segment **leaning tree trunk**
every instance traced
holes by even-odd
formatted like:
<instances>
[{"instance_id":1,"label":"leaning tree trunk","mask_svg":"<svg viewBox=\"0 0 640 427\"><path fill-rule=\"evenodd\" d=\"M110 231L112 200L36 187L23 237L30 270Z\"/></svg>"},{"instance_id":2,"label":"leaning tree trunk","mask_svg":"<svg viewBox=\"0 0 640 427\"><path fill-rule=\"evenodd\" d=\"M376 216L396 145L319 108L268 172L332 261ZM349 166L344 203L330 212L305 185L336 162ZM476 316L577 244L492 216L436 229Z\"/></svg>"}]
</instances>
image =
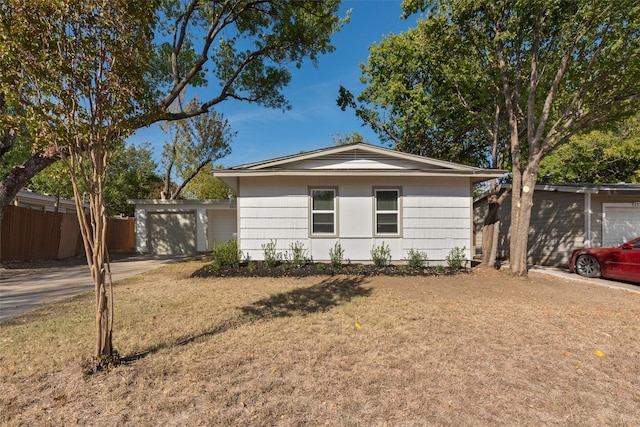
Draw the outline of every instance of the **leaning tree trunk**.
<instances>
[{"instance_id":1,"label":"leaning tree trunk","mask_svg":"<svg viewBox=\"0 0 640 427\"><path fill-rule=\"evenodd\" d=\"M45 156L41 154L33 154L30 158L25 161L22 165L14 167L9 173L0 180L0 221L8 204L17 196L19 190L25 186L31 178L51 164L58 160L58 156Z\"/></svg>"}]
</instances>

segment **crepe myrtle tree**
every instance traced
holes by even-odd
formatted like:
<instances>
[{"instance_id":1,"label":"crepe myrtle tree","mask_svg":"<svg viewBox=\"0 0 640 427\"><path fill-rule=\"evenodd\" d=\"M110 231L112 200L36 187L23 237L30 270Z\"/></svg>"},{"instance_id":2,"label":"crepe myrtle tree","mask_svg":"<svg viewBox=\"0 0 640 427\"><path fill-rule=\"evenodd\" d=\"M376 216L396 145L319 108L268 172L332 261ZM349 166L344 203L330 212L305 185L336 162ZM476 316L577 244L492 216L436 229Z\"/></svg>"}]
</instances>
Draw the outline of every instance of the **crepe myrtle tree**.
<instances>
[{"instance_id":1,"label":"crepe myrtle tree","mask_svg":"<svg viewBox=\"0 0 640 427\"><path fill-rule=\"evenodd\" d=\"M133 129L127 125L129 119L143 112L150 101L146 65L153 52L154 9L140 8L126 0L105 1L97 0L83 0L56 4L42 2L26 6L20 1L5 6L15 19L26 16L41 19L34 30L28 26L13 28L13 21L4 23L12 37L29 38L21 43L15 42L8 53L22 62L19 72L3 74L3 83L11 79L15 87L2 86L3 90L22 105L21 122L10 123L11 117L3 117L11 125L28 127L35 149L46 158L60 157L68 169L76 202L76 209L87 261L94 284L96 315L96 337L93 366L96 370L112 363L117 357L112 344L113 312L111 282L106 245L105 179L111 155ZM87 194L90 206L89 216L83 212L81 189ZM41 49L36 53L32 50L37 46Z\"/></svg>"},{"instance_id":2,"label":"crepe myrtle tree","mask_svg":"<svg viewBox=\"0 0 640 427\"><path fill-rule=\"evenodd\" d=\"M26 130L33 142L33 155L21 164L14 166L0 182L0 214L29 178L59 157L66 163L72 180L86 256L95 286L96 302L96 324L95 369L99 369L118 359L112 343L113 311L108 255L106 248L105 177L113 150L122 144L123 139L139 128L161 120L177 120L204 114L214 105L228 99L256 102L269 107L288 108L287 102L279 91L290 81L290 65L300 66L305 59L316 60L318 55L333 50L330 37L345 21L336 15L340 1L293 2L282 0L173 1L71 0L56 2L28 2L8 0L0 4L0 132L2 157L14 147L19 133ZM218 82L218 90L193 109L174 111L168 109L186 88L207 83ZM83 215L79 188L81 181L89 194L90 216ZM170 41L155 45L157 39Z\"/></svg>"}]
</instances>

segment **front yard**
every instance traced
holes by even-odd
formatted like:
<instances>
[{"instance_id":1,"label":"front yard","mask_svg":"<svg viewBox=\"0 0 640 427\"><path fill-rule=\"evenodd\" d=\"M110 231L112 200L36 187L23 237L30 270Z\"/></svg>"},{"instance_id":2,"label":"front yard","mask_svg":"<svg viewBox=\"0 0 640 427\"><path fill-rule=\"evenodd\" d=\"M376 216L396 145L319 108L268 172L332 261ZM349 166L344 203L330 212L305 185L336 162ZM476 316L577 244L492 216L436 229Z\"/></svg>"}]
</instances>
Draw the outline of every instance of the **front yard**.
<instances>
[{"instance_id":1,"label":"front yard","mask_svg":"<svg viewBox=\"0 0 640 427\"><path fill-rule=\"evenodd\" d=\"M81 360L93 352L93 295L89 293L0 324L0 425L360 425L635 425L640 405L640 295L539 275L517 279L503 272L475 270L469 274L409 277L322 276L301 278L191 278L204 263L190 262L173 265L117 283L114 344L127 362L109 372L83 377Z\"/></svg>"}]
</instances>

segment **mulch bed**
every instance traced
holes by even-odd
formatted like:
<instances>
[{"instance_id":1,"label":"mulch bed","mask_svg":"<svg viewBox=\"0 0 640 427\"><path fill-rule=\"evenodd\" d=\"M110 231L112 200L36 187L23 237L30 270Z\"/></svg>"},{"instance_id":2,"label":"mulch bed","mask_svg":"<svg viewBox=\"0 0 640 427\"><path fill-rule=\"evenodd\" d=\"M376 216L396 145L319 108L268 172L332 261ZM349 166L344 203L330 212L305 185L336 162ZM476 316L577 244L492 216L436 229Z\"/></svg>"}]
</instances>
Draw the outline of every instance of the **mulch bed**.
<instances>
[{"instance_id":1,"label":"mulch bed","mask_svg":"<svg viewBox=\"0 0 640 427\"><path fill-rule=\"evenodd\" d=\"M371 264L347 264L335 269L330 264L318 263L310 263L297 267L289 263L280 263L274 266L270 266L261 261L255 261L250 264L244 263L237 267L223 266L215 266L212 262L194 272L191 277L198 278L221 277L301 277L347 275L364 277L381 276L435 276L452 275L469 272L469 269L455 269L448 267L436 267L410 268L405 265L388 265L381 268Z\"/></svg>"}]
</instances>

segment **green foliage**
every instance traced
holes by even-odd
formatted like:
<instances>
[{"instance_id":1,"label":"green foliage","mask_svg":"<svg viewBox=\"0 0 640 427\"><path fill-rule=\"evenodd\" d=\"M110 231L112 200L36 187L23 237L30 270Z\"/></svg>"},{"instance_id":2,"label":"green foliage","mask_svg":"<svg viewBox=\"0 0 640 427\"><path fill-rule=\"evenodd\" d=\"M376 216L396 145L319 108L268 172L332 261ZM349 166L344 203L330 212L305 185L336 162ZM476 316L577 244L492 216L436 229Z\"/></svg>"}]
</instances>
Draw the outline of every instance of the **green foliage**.
<instances>
[{"instance_id":1,"label":"green foliage","mask_svg":"<svg viewBox=\"0 0 640 427\"><path fill-rule=\"evenodd\" d=\"M178 121L165 122L160 128L171 137L169 142L165 142L162 155L162 164L164 180L163 197L171 199L177 199L185 187L197 176L201 174L204 168L211 165L217 160L231 153L230 142L237 132L232 132L229 123L222 115L211 110L203 114ZM199 107L200 99L196 97L188 103L184 109L189 114L193 114ZM180 183L172 190L172 182L177 178Z\"/></svg>"},{"instance_id":2,"label":"green foliage","mask_svg":"<svg viewBox=\"0 0 640 427\"><path fill-rule=\"evenodd\" d=\"M167 1L162 5L159 39L173 41L159 46L153 66L162 72L155 74L156 81L165 85L175 84L174 76L193 76L194 80L187 83L220 88L207 103L209 107L229 98L257 103L272 108L288 109L289 105L281 91L290 82L292 69L300 68L307 58L315 64L319 55L331 52L336 48L331 44L331 36L348 21L348 17L340 18L337 14L341 0L331 0L299 2L272 0L248 3L244 0L232 0L222 3L190 0L185 2ZM201 49L201 34L214 34L205 47L204 53Z\"/></svg>"},{"instance_id":3,"label":"green foliage","mask_svg":"<svg viewBox=\"0 0 640 427\"><path fill-rule=\"evenodd\" d=\"M487 153L493 138L491 134L498 94L495 88L495 79L482 75L483 62L473 60L474 46L459 43L448 31L446 20L436 17L419 21L417 27L399 34L389 34L381 42L370 45L367 63L361 64L362 80L366 86L362 93L355 98L345 87L340 87L338 105L343 109L352 108L360 119L374 130L382 140L402 151L470 165L487 166Z\"/></svg>"},{"instance_id":4,"label":"green foliage","mask_svg":"<svg viewBox=\"0 0 640 427\"><path fill-rule=\"evenodd\" d=\"M597 130L571 138L568 143L560 147L542 160L539 173L539 180L543 183L640 183L640 115L637 115L615 129L607 131Z\"/></svg>"},{"instance_id":5,"label":"green foliage","mask_svg":"<svg viewBox=\"0 0 640 427\"><path fill-rule=\"evenodd\" d=\"M182 195L187 199L210 199L223 200L236 199L236 194L217 178L213 176L214 170L222 167L218 166L215 167L207 163L194 178L185 185Z\"/></svg>"},{"instance_id":6,"label":"green foliage","mask_svg":"<svg viewBox=\"0 0 640 427\"><path fill-rule=\"evenodd\" d=\"M289 105L282 92L290 80L292 71L308 60L315 64L319 56L335 50L330 39L350 18L338 16L341 0L327 0L310 2L270 0L260 1L232 0L221 2L158 0L97 2L93 0L37 1L6 0L0 3L0 146L1 179L10 171L20 173L20 178L1 183L20 188L34 175L50 164L51 155L56 153L56 142L74 135L88 135L84 130L76 127L73 118L60 111L60 106L77 106L76 112L87 117L84 107L91 105L102 118L94 123L96 129L109 122L118 123L118 127L105 134L110 137L125 137L135 130L163 120L176 120L207 113L217 104L229 99L258 103L269 107L287 109ZM208 85L210 98L200 100L195 108L188 111L169 108L180 103L190 88ZM31 135L25 152L22 145L4 136L22 130ZM115 107L105 115L104 105L95 102L98 98ZM101 70L105 73L90 75L90 70ZM73 102L77 95L84 97L83 102ZM8 200L0 200L0 207Z\"/></svg>"},{"instance_id":7,"label":"green foliage","mask_svg":"<svg viewBox=\"0 0 640 427\"><path fill-rule=\"evenodd\" d=\"M462 268L467 261L465 253L466 247L461 248L457 247L452 248L449 253L446 257L447 264L450 268L457 269Z\"/></svg>"},{"instance_id":8,"label":"green foliage","mask_svg":"<svg viewBox=\"0 0 640 427\"><path fill-rule=\"evenodd\" d=\"M161 183L161 179L154 171L157 165L152 159L152 150L149 144L143 144L137 147L133 145L118 147L114 149L106 176L104 196L107 216L114 216L121 215L130 216L134 215L135 206L128 204L126 200L135 199L143 199L157 197L154 193ZM54 195L63 198L72 199L74 195L68 169L62 162L56 162L32 178L27 186L34 191ZM88 191L82 179L78 176L78 182L81 195Z\"/></svg>"},{"instance_id":9,"label":"green foliage","mask_svg":"<svg viewBox=\"0 0 640 427\"><path fill-rule=\"evenodd\" d=\"M407 250L407 258L406 256L407 263L408 268L425 268L428 258L425 252L413 249Z\"/></svg>"},{"instance_id":10,"label":"green foliage","mask_svg":"<svg viewBox=\"0 0 640 427\"><path fill-rule=\"evenodd\" d=\"M273 267L279 264L282 260L282 253L277 252L276 248L277 240L271 240L267 243L261 245L263 253L264 261L269 267Z\"/></svg>"},{"instance_id":11,"label":"green foliage","mask_svg":"<svg viewBox=\"0 0 640 427\"><path fill-rule=\"evenodd\" d=\"M341 268L344 260L344 250L341 245L337 240L333 247L329 251L330 263L333 269L337 269Z\"/></svg>"},{"instance_id":12,"label":"green foliage","mask_svg":"<svg viewBox=\"0 0 640 427\"><path fill-rule=\"evenodd\" d=\"M351 133L343 135L344 134L338 133L332 136L333 144L338 146L356 143L370 143L364 140L364 137L358 132L355 131Z\"/></svg>"},{"instance_id":13,"label":"green foliage","mask_svg":"<svg viewBox=\"0 0 640 427\"><path fill-rule=\"evenodd\" d=\"M213 252L214 262L220 266L223 266L235 268L240 265L241 257L241 252L238 247L237 241L234 238L226 241L216 243L213 248Z\"/></svg>"},{"instance_id":14,"label":"green foliage","mask_svg":"<svg viewBox=\"0 0 640 427\"><path fill-rule=\"evenodd\" d=\"M389 246L383 242L378 246L373 246L370 252L371 256L373 262L376 267L383 267L389 265L391 258L391 251Z\"/></svg>"},{"instance_id":15,"label":"green foliage","mask_svg":"<svg viewBox=\"0 0 640 427\"><path fill-rule=\"evenodd\" d=\"M308 254L308 250L304 248L304 243L297 241L289 244L289 249L290 251L289 260L291 264L294 268L301 268L309 262Z\"/></svg>"},{"instance_id":16,"label":"green foliage","mask_svg":"<svg viewBox=\"0 0 640 427\"><path fill-rule=\"evenodd\" d=\"M249 272L251 272L255 271L256 267L256 265L254 261L253 260L249 260L247 263L247 268Z\"/></svg>"},{"instance_id":17,"label":"green foliage","mask_svg":"<svg viewBox=\"0 0 640 427\"><path fill-rule=\"evenodd\" d=\"M323 263L318 263L317 262L316 267L318 271L323 271L325 268Z\"/></svg>"}]
</instances>

